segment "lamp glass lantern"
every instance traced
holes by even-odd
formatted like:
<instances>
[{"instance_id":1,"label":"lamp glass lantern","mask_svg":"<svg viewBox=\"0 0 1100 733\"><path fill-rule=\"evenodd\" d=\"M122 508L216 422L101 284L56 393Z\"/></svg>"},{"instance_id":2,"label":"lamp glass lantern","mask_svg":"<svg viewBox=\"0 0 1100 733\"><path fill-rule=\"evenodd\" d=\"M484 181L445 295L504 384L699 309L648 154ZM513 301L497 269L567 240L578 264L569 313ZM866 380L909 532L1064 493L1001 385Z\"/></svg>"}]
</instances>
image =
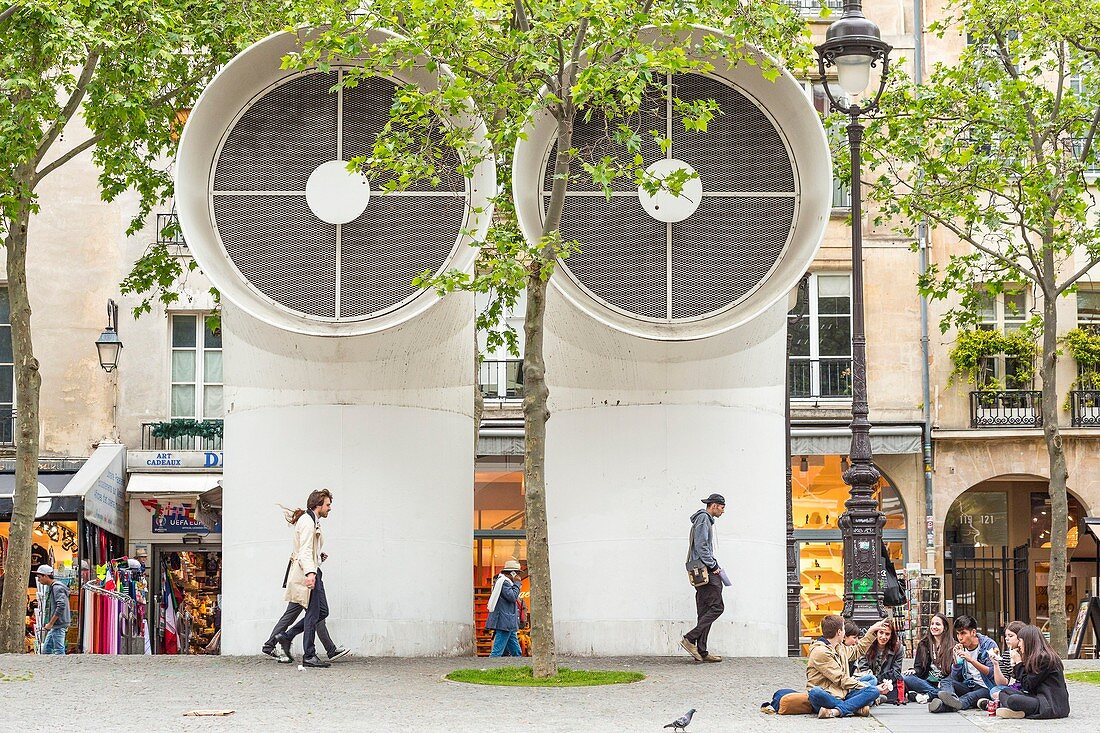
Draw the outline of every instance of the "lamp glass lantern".
<instances>
[{"instance_id":1,"label":"lamp glass lantern","mask_svg":"<svg viewBox=\"0 0 1100 733\"><path fill-rule=\"evenodd\" d=\"M95 343L98 352L99 362L105 372L110 373L117 368L123 344L117 332L118 318L118 306L113 300L109 300L107 308L108 314L108 324Z\"/></svg>"}]
</instances>

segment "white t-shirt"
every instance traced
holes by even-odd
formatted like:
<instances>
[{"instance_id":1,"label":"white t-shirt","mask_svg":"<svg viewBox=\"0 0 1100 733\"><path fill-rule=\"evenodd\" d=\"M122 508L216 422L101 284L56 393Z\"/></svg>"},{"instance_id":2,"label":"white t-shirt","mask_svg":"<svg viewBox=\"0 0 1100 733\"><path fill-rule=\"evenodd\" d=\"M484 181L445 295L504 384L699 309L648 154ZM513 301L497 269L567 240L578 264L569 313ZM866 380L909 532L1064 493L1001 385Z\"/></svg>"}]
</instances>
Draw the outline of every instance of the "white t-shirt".
<instances>
[{"instance_id":1,"label":"white t-shirt","mask_svg":"<svg viewBox=\"0 0 1100 733\"><path fill-rule=\"evenodd\" d=\"M975 684L976 686L985 687L986 683L980 671L970 661L965 661L966 673ZM980 646L971 651L968 650L968 654L975 655L979 652Z\"/></svg>"}]
</instances>

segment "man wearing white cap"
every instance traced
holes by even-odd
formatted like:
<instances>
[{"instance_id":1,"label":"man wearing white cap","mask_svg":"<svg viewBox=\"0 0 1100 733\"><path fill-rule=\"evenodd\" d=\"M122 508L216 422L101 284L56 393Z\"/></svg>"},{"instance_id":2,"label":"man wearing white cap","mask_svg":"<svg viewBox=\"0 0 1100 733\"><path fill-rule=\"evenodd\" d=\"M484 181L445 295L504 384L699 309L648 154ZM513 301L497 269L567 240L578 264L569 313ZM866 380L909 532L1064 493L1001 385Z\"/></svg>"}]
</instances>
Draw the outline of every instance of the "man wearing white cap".
<instances>
[{"instance_id":1,"label":"man wearing white cap","mask_svg":"<svg viewBox=\"0 0 1100 733\"><path fill-rule=\"evenodd\" d=\"M494 631L494 639L490 657L508 656L523 656L518 638L519 615L517 602L520 592L520 563L514 559L510 559L505 562L501 572L497 577L488 604L489 615L486 621L485 629Z\"/></svg>"},{"instance_id":2,"label":"man wearing white cap","mask_svg":"<svg viewBox=\"0 0 1100 733\"><path fill-rule=\"evenodd\" d=\"M65 639L67 629L71 621L71 612L69 602L69 589L66 584L54 578L54 570L51 566L44 564L38 567L36 572L39 584L46 588L44 597L39 600L43 618L50 619L43 625L46 635L42 648L42 654L66 655L66 647Z\"/></svg>"}]
</instances>

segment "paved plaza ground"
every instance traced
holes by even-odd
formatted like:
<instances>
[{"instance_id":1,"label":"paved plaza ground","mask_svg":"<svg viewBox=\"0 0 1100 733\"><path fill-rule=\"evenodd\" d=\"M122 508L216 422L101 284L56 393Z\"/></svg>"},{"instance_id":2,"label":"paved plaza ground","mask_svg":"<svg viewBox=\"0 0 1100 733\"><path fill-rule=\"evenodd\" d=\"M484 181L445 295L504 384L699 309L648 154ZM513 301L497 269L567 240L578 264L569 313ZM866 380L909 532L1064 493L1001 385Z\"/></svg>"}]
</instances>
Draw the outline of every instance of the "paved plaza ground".
<instances>
[{"instance_id":1,"label":"paved plaza ground","mask_svg":"<svg viewBox=\"0 0 1100 733\"><path fill-rule=\"evenodd\" d=\"M550 731L607 732L662 731L662 726L694 706L698 711L687 733L743 733L828 730L897 733L967 730L974 732L1100 733L1100 685L1071 683L1072 718L1059 721L1020 721L991 718L973 711L962 715L931 715L916 706L876 708L877 717L822 721L813 718L762 715L758 707L777 687L802 687L804 661L784 659L736 659L713 665L697 664L686 658L564 659L564 667L639 670L649 675L644 682L606 687L559 689L487 687L450 683L441 678L452 669L522 663L518 660L351 658L326 670L299 670L264 657L159 657L90 655L65 657L0 656L0 730L7 731L259 731L434 731L464 733ZM236 710L225 718L183 717L196 708ZM1100 670L1100 661L1067 662L1067 668Z\"/></svg>"}]
</instances>

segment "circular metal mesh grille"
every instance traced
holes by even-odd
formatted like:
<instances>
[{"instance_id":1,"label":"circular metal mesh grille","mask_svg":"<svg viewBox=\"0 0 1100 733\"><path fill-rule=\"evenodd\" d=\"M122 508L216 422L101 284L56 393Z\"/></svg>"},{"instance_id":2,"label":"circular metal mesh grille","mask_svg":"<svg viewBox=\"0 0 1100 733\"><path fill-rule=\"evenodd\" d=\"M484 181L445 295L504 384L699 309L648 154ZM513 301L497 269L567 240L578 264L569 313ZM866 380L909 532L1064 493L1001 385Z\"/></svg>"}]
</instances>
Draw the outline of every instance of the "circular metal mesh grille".
<instances>
[{"instance_id":1,"label":"circular metal mesh grille","mask_svg":"<svg viewBox=\"0 0 1100 733\"><path fill-rule=\"evenodd\" d=\"M360 320L391 311L419 294L411 280L423 271L437 272L447 265L467 220L466 180L454 170L459 156L448 148L439 166L439 184L418 180L400 192L386 194L380 190L388 179L383 175L371 181L372 197L364 213L345 225L322 222L309 208L305 194L306 182L314 169L326 162L370 154L377 136L386 125L396 89L394 82L376 77L364 79L354 88L333 90L339 83L341 70L299 76L270 88L239 117L228 133L215 160L212 208L216 228L227 256L246 281L267 298L296 313L320 319ZM441 127L431 133L437 141L443 136Z\"/></svg>"},{"instance_id":2,"label":"circular metal mesh grille","mask_svg":"<svg viewBox=\"0 0 1100 733\"><path fill-rule=\"evenodd\" d=\"M668 224L651 218L641 206L636 183L616 179L610 201L583 170L580 160L574 159L560 229L564 241L576 241L580 248L561 264L567 273L602 303L636 317L666 322L703 318L736 304L764 281L786 249L795 220L797 192L792 157L774 124L752 100L724 82L697 74L670 75L662 87L652 89L635 118L626 122L642 135L642 154L646 165L664 157L679 159L696 169L704 190L699 208L683 221ZM577 121L572 142L586 161L610 155L621 160L634 156L610 138L610 132L619 124L594 117L587 122ZM715 100L720 110L705 133L687 132L670 98L684 101ZM551 147L544 178L544 208L549 201L555 149ZM665 154L649 132L655 129L673 142Z\"/></svg>"}]
</instances>

